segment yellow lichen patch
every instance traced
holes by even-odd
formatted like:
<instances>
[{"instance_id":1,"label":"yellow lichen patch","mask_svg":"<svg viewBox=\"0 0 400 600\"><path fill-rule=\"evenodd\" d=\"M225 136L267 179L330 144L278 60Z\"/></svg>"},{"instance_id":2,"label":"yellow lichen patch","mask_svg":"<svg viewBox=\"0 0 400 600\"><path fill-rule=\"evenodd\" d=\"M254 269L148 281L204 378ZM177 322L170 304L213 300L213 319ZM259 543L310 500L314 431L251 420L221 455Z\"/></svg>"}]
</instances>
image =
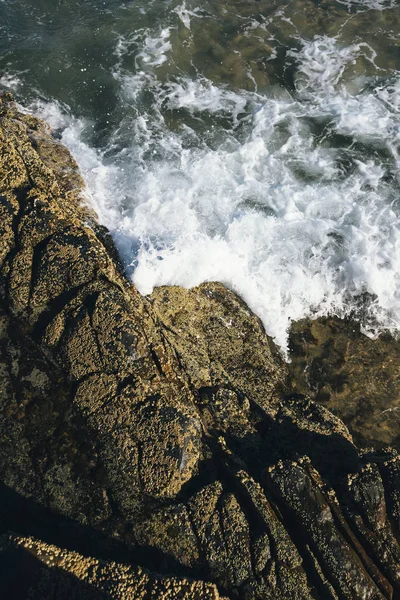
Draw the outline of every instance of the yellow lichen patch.
<instances>
[{"instance_id":1,"label":"yellow lichen patch","mask_svg":"<svg viewBox=\"0 0 400 600\"><path fill-rule=\"evenodd\" d=\"M8 133L5 129L2 122L0 122L0 192L3 193L10 190L15 190L28 184L28 176L24 161L17 151L13 142L9 137Z\"/></svg>"},{"instance_id":2,"label":"yellow lichen patch","mask_svg":"<svg viewBox=\"0 0 400 600\"><path fill-rule=\"evenodd\" d=\"M151 297L152 306L165 328L165 335L177 350L185 369L195 387L214 386L218 385L233 387L258 403L267 411L274 415L277 403L279 390L283 385L286 375L285 367L271 339L267 337L259 320L248 308L240 298L219 283L208 283L189 290L178 287L162 287L155 289Z\"/></svg>"}]
</instances>

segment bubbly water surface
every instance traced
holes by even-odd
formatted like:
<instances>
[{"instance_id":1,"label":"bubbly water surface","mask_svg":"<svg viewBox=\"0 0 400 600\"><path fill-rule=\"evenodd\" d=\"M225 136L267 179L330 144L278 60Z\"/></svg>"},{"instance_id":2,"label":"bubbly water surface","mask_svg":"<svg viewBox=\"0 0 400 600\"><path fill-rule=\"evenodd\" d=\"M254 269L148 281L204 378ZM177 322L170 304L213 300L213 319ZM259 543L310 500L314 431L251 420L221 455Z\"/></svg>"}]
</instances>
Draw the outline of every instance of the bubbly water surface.
<instances>
[{"instance_id":1,"label":"bubbly water surface","mask_svg":"<svg viewBox=\"0 0 400 600\"><path fill-rule=\"evenodd\" d=\"M0 2L0 72L2 85L11 88L28 109L48 119L77 160L88 185L88 195L102 222L111 230L126 267L127 274L143 294L149 294L155 285L176 284L191 287L204 281L219 280L240 294L259 317L285 353L291 320L328 313L357 316L369 334L400 330L400 5L396 0L279 1L209 0L130 2L104 1L4 0Z\"/></svg>"}]
</instances>

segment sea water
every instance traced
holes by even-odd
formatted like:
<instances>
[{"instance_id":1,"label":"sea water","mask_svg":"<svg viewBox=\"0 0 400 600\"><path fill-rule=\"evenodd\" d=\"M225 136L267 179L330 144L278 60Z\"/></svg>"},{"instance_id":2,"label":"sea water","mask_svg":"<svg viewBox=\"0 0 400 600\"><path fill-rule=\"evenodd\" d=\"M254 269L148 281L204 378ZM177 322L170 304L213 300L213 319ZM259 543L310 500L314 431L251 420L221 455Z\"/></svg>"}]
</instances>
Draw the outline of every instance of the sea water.
<instances>
[{"instance_id":1,"label":"sea water","mask_svg":"<svg viewBox=\"0 0 400 600\"><path fill-rule=\"evenodd\" d=\"M361 320L364 331L373 336L386 329L396 334L400 328L400 3L395 0L229 0L161 0L118 2L114 0L0 0L0 84L14 91L19 102L28 110L47 119L75 157L86 181L88 199L112 234L125 265L127 276L143 294L150 294L154 287L167 284L191 287L206 281L218 280L237 292L263 321L266 330L286 354L288 330L293 320L327 314L350 315Z\"/></svg>"}]
</instances>

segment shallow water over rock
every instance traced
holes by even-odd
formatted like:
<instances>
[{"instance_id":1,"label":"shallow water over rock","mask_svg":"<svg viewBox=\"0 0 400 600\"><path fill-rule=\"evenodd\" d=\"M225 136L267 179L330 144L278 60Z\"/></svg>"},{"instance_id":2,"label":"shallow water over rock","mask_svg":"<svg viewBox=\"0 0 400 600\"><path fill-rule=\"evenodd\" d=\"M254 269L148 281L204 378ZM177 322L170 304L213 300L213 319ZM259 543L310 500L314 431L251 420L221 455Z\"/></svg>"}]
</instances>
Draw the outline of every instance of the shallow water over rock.
<instances>
[{"instance_id":1,"label":"shallow water over rock","mask_svg":"<svg viewBox=\"0 0 400 600\"><path fill-rule=\"evenodd\" d=\"M400 343L389 336L382 336L374 340L370 339L361 333L359 325L353 321L330 318L321 318L313 321L302 321L295 323L292 327L289 341L291 362L289 369L294 390L298 392L310 395L340 418L348 427L357 443L363 446L383 447L389 445L400 449Z\"/></svg>"}]
</instances>

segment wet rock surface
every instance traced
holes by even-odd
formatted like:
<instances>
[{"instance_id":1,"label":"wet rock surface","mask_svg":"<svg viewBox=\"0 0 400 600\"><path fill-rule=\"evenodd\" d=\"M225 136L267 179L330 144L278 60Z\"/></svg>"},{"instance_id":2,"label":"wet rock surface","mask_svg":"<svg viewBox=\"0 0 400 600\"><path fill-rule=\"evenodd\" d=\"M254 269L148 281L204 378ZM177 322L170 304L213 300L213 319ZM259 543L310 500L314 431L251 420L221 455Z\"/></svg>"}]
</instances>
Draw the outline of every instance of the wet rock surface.
<instances>
[{"instance_id":1,"label":"wet rock surface","mask_svg":"<svg viewBox=\"0 0 400 600\"><path fill-rule=\"evenodd\" d=\"M109 237L79 198L83 185L74 161L41 121L18 112L8 97L1 97L0 102L0 502L0 585L4 594L17 598L126 598L337 599L400 598L400 459L395 447L395 428L389 434L347 417L357 389L366 389L360 362L372 374L373 351L360 333L348 342L344 359L341 337L329 325L329 343L304 347L304 335L296 337L300 359L287 368L258 319L234 293L213 282L189 290L173 287L160 288L146 299L125 281ZM392 370L385 380L392 395L382 389L378 366L369 398L378 398L379 409L393 408L397 382ZM315 392L304 377L311 356L322 363L323 386ZM330 364L348 379L339 393ZM396 344L377 354L396 362ZM378 449L359 449L360 442L373 442Z\"/></svg>"},{"instance_id":2,"label":"wet rock surface","mask_svg":"<svg viewBox=\"0 0 400 600\"><path fill-rule=\"evenodd\" d=\"M376 339L372 339L362 334L359 323L333 318L321 318L313 321L299 321L293 325L290 338L291 358L290 370L292 387L298 392L308 394L340 418L348 427L359 445L381 447L388 444L400 449L400 342L389 336L382 335Z\"/></svg>"}]
</instances>

